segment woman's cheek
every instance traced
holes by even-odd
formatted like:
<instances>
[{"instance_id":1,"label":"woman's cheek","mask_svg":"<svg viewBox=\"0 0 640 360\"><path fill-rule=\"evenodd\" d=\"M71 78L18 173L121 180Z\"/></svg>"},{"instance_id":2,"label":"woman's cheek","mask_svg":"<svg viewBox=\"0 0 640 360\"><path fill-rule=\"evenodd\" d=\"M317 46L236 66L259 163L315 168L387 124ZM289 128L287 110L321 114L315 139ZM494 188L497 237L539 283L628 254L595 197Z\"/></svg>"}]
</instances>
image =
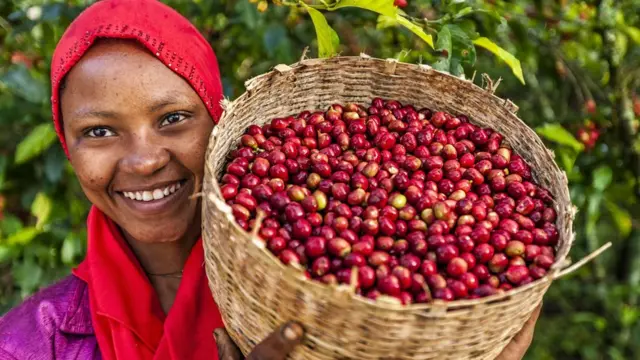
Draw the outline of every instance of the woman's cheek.
<instances>
[{"instance_id":1,"label":"woman's cheek","mask_svg":"<svg viewBox=\"0 0 640 360\"><path fill-rule=\"evenodd\" d=\"M108 186L110 182L111 164L98 153L91 151L78 150L70 154L73 167L77 177L87 196L91 201L96 201L103 195L107 195Z\"/></svg>"},{"instance_id":2,"label":"woman's cheek","mask_svg":"<svg viewBox=\"0 0 640 360\"><path fill-rule=\"evenodd\" d=\"M183 156L189 169L195 174L200 182L201 182L204 175L204 165L205 159L209 136L213 126L203 126L198 132L189 139L190 147L183 152Z\"/></svg>"}]
</instances>

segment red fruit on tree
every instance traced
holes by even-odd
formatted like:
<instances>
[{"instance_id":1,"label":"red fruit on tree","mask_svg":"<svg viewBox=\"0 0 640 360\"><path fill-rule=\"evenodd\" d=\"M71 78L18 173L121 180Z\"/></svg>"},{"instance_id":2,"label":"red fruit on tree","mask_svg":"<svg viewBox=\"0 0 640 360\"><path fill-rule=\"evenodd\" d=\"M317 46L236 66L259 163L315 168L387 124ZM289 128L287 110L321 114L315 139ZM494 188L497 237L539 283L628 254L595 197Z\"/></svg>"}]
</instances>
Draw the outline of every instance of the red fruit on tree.
<instances>
[{"instance_id":1,"label":"red fruit on tree","mask_svg":"<svg viewBox=\"0 0 640 360\"><path fill-rule=\"evenodd\" d=\"M405 8L408 4L407 0L394 0L394 5L401 8Z\"/></svg>"}]
</instances>

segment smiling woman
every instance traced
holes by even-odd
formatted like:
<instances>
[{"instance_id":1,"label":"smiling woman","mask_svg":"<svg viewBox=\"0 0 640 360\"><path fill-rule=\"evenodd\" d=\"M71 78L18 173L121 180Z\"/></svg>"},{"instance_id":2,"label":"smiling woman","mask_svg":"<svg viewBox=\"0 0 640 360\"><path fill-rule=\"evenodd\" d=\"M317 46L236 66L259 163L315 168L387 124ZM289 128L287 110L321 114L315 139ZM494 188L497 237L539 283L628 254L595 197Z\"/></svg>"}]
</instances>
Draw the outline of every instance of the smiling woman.
<instances>
[{"instance_id":1,"label":"smiling woman","mask_svg":"<svg viewBox=\"0 0 640 360\"><path fill-rule=\"evenodd\" d=\"M103 0L86 9L69 27L58 44L52 62L52 112L57 133L85 194L93 205L87 221L88 245L86 258L70 276L33 296L0 319L0 360L33 359L198 359L239 359L240 353L225 333L218 309L210 293L203 265L204 257L201 237L201 200L193 195L201 190L205 151L210 133L221 112L222 90L216 57L208 43L186 19L170 8L155 0ZM278 329L255 349L252 356L283 358L302 337L302 328L295 323ZM214 330L218 330L219 340L214 340Z\"/></svg>"}]
</instances>

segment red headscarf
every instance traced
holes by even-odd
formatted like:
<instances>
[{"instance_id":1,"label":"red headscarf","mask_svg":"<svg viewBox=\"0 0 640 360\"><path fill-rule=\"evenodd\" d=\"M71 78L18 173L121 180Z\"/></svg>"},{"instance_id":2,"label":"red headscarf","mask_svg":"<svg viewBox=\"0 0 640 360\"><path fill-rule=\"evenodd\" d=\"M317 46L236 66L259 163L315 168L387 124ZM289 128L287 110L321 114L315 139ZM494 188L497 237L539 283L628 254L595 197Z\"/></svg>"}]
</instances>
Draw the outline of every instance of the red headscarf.
<instances>
[{"instance_id":1,"label":"red headscarf","mask_svg":"<svg viewBox=\"0 0 640 360\"><path fill-rule=\"evenodd\" d=\"M122 237L115 223L94 206L88 217L88 256L73 273L88 284L92 322L103 359L217 359L217 348L212 334L214 329L223 326L219 312L209 290L203 265L204 257L201 238L195 245L183 269L183 276L173 305L168 315L164 315L159 300L139 263ZM216 56L208 43L190 22L171 8L155 0L102 0L91 6L78 16L66 31L56 48L51 64L52 110L56 131L68 156L68 151L64 137L59 102L59 86L63 78L87 51L97 38L131 39L139 42L168 67L187 81L201 98L216 123L222 111L219 103L222 98L222 89Z\"/></svg>"}]
</instances>

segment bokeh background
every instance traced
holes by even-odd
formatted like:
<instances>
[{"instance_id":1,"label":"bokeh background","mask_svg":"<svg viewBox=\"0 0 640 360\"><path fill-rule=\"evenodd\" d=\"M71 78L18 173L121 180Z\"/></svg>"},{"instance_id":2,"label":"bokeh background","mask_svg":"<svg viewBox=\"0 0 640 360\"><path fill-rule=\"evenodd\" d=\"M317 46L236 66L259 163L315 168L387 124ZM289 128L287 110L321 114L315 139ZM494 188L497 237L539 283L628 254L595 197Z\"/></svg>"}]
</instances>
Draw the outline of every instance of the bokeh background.
<instances>
[{"instance_id":1,"label":"bokeh background","mask_svg":"<svg viewBox=\"0 0 640 360\"><path fill-rule=\"evenodd\" d=\"M611 240L613 248L574 274L554 284L545 299L544 312L527 359L640 359L640 227L640 138L638 134L640 74L640 0L578 1L458 1L396 0L420 36L397 24L397 19L381 16L374 12L352 7L322 12L339 1L308 1L318 6L337 35L329 40L329 48L348 56L364 52L373 56L429 64L481 84L484 72L496 82L501 79L495 94L513 100L520 108L518 115L537 131L555 153L558 164L568 175L573 202L579 209L576 224L577 238L570 257L576 261ZM55 45L68 24L92 1L68 0L1 0L0 13L0 315L23 300L28 295L66 275L83 258L86 247L85 219L89 206L56 139L51 122L50 106L49 65ZM164 0L187 17L205 34L219 57L226 96L232 99L242 93L244 81L278 64L296 62L309 46L308 57L320 55L314 25L302 1L214 0L181 1ZM517 65L506 53L495 55L473 41L484 36L520 61L524 83L513 72ZM373 7L389 1L369 0ZM425 41L430 35L435 49Z\"/></svg>"}]
</instances>

